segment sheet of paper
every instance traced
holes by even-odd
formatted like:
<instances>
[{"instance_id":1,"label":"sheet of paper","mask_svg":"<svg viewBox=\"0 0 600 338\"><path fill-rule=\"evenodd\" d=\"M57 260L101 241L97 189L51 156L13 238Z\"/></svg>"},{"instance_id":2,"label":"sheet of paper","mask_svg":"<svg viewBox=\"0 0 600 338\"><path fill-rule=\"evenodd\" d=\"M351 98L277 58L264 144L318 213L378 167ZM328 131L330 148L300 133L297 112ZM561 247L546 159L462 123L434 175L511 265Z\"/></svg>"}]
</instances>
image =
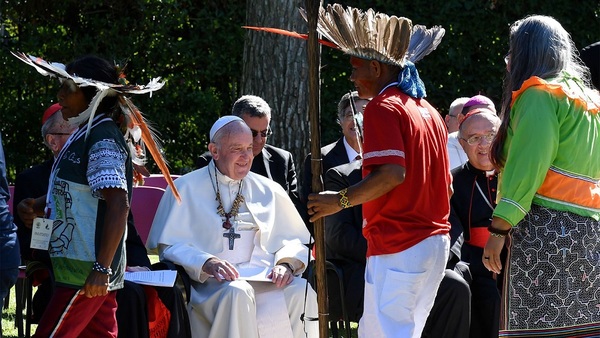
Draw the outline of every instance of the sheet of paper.
<instances>
[{"instance_id":1,"label":"sheet of paper","mask_svg":"<svg viewBox=\"0 0 600 338\"><path fill-rule=\"evenodd\" d=\"M266 278L272 268L268 267L256 267L250 268L238 268L240 275L239 279L251 281L266 281L271 282L271 278Z\"/></svg>"},{"instance_id":2,"label":"sheet of paper","mask_svg":"<svg viewBox=\"0 0 600 338\"><path fill-rule=\"evenodd\" d=\"M156 271L147 271L125 272L125 280L131 281L139 284L156 286L167 287L171 287L174 285L177 274L177 271L173 270L158 270Z\"/></svg>"}]
</instances>

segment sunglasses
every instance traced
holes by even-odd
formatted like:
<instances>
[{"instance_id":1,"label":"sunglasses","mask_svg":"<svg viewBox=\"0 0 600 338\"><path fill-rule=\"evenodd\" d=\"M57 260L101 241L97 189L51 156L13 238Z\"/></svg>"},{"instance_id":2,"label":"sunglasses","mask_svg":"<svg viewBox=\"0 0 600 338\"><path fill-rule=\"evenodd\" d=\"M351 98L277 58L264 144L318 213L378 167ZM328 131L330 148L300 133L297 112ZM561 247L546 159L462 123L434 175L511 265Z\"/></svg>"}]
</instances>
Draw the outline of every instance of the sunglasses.
<instances>
[{"instance_id":1,"label":"sunglasses","mask_svg":"<svg viewBox=\"0 0 600 338\"><path fill-rule=\"evenodd\" d=\"M264 138L268 137L268 136L272 135L272 131L269 127L268 129L260 131L256 131L258 130L251 129L252 136L253 138L257 136L260 132L261 137Z\"/></svg>"}]
</instances>

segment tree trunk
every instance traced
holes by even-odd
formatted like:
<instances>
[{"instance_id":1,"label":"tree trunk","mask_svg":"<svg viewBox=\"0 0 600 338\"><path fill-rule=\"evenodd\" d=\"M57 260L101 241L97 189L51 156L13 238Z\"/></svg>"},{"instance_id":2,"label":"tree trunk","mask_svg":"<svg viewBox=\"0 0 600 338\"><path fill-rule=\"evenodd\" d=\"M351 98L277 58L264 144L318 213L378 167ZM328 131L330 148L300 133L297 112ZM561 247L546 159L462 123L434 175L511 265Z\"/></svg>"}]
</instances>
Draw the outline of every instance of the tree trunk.
<instances>
[{"instance_id":1,"label":"tree trunk","mask_svg":"<svg viewBox=\"0 0 600 338\"><path fill-rule=\"evenodd\" d=\"M240 95L250 94L259 96L266 100L272 109L272 117L270 125L274 132L267 142L273 145L290 151L294 157L298 179L302 178L301 167L309 148L309 137L307 108L308 104L307 64L306 41L270 33L249 30L246 34L244 48L243 75ZM303 1L275 0L247 0L246 19L246 25L279 28L303 33L307 32L307 25L299 13L298 8L304 6Z\"/></svg>"}]
</instances>

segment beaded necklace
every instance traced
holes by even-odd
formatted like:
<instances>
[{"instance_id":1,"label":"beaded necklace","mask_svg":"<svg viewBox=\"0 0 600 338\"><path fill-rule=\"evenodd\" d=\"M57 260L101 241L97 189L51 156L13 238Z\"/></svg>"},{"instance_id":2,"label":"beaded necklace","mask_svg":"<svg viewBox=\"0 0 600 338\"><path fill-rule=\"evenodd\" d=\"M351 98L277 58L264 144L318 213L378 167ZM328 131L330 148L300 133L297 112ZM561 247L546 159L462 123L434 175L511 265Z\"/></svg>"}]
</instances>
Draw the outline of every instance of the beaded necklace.
<instances>
[{"instance_id":1,"label":"beaded necklace","mask_svg":"<svg viewBox=\"0 0 600 338\"><path fill-rule=\"evenodd\" d=\"M232 228L232 224L230 221L231 218L235 218L238 214L240 206L245 201L243 196L241 194L242 185L243 181L240 181L238 191L234 200L230 212L225 212L219 189L217 177L217 169L215 164L215 171L214 169L215 177L215 182L212 184L216 194L216 200L218 203L217 212L221 217L226 218L222 225L223 228L228 229Z\"/></svg>"}]
</instances>

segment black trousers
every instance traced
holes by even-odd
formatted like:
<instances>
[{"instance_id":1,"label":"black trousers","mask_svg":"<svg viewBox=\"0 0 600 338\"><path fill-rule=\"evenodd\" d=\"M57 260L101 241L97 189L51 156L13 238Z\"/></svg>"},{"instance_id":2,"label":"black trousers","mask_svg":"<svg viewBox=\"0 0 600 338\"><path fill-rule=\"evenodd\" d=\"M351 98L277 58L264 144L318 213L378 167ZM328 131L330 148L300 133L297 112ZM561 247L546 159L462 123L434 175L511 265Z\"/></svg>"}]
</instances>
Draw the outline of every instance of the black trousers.
<instances>
[{"instance_id":1,"label":"black trousers","mask_svg":"<svg viewBox=\"0 0 600 338\"><path fill-rule=\"evenodd\" d=\"M471 294L467 280L461 274L446 268L444 277L441 283L422 334L422 338L468 338L469 334L471 307Z\"/></svg>"},{"instance_id":2,"label":"black trousers","mask_svg":"<svg viewBox=\"0 0 600 338\"><path fill-rule=\"evenodd\" d=\"M117 302L118 306L116 315L118 326L118 337L127 338L145 338L149 337L147 301L143 286L129 281L125 281L125 287L117 292ZM188 313L180 290L176 287L155 287L159 297L163 303L169 310L171 314L169 325L168 338L186 338L191 337L191 332Z\"/></svg>"}]
</instances>

